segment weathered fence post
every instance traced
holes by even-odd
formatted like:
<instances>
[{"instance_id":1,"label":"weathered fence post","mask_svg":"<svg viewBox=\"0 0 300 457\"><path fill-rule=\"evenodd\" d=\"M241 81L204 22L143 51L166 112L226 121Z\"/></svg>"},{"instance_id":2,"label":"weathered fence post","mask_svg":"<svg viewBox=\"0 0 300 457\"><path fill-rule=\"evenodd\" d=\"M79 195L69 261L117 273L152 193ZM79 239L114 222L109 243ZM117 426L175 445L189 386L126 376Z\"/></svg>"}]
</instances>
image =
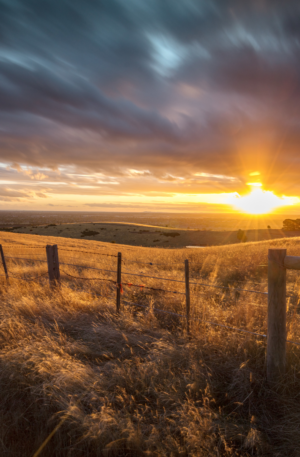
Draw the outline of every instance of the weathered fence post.
<instances>
[{"instance_id":1,"label":"weathered fence post","mask_svg":"<svg viewBox=\"0 0 300 457\"><path fill-rule=\"evenodd\" d=\"M0 245L0 249L2 262L4 271L6 276L6 280L9 281L8 273L6 263L4 254L3 249L1 243Z\"/></svg>"},{"instance_id":2,"label":"weathered fence post","mask_svg":"<svg viewBox=\"0 0 300 457\"><path fill-rule=\"evenodd\" d=\"M186 297L186 324L187 334L191 333L190 332L190 296L189 277L189 261L187 260L185 260L185 277Z\"/></svg>"},{"instance_id":3,"label":"weathered fence post","mask_svg":"<svg viewBox=\"0 0 300 457\"><path fill-rule=\"evenodd\" d=\"M269 249L268 256L268 314L267 347L267 380L271 382L277 382L285 371L286 355L286 270L284 266L284 260L286 256L286 249Z\"/></svg>"},{"instance_id":4,"label":"weathered fence post","mask_svg":"<svg viewBox=\"0 0 300 457\"><path fill-rule=\"evenodd\" d=\"M117 287L116 306L116 311L119 315L120 311L120 307L121 291L121 286L122 288L121 281L121 269L122 259L122 255L119 251L118 255L117 266Z\"/></svg>"},{"instance_id":5,"label":"weathered fence post","mask_svg":"<svg viewBox=\"0 0 300 457\"><path fill-rule=\"evenodd\" d=\"M48 267L48 271L50 286L52 287L56 285L60 282L59 257L58 259L58 249L57 245L47 245L46 248L47 259Z\"/></svg>"}]
</instances>

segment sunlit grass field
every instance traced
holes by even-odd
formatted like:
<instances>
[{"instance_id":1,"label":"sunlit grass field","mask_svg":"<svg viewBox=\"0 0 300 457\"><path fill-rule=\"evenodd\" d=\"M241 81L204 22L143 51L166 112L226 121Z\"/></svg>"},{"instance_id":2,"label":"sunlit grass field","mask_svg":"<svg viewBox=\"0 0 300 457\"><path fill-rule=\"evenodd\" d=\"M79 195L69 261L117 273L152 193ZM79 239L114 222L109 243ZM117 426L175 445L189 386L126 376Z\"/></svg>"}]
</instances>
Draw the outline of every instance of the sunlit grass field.
<instances>
[{"instance_id":1,"label":"sunlit grass field","mask_svg":"<svg viewBox=\"0 0 300 457\"><path fill-rule=\"evenodd\" d=\"M265 379L265 360L266 338L214 325L216 323L261 334L266 334L267 295L245 291L267 292L267 252L269 247L286 247L289 255L300 255L300 238L197 249L173 250L124 246L92 241L0 233L0 238L6 258L10 279L0 276L1 323L0 382L1 393L0 414L0 454L6 456L237 456L300 456L300 346L287 344L287 374L280 384L271 389ZM288 340L300 342L299 299L299 273L288 270ZM166 310L185 315L185 295L172 293L185 291L185 283L133 276L129 273L184 281L184 259L190 262L190 280L199 284L191 286L191 334L187 336L184 317L158 313L156 309ZM61 286L50 290L47 274L34 281L24 281L47 273L47 263L32 261L46 259L45 244L58 244L61 273ZM116 315L116 285L96 278L116 280L116 272L88 270L68 265L73 264L116 271L117 258L98 254L115 254L122 252L122 280L124 291L121 300L121 315ZM164 292L124 285L127 283L164 289ZM222 288L205 287L199 283L217 286ZM147 308L133 306L128 303L142 304ZM28 258L32 260L9 259L9 257ZM41 249L32 249L31 245L41 245Z\"/></svg>"}]
</instances>

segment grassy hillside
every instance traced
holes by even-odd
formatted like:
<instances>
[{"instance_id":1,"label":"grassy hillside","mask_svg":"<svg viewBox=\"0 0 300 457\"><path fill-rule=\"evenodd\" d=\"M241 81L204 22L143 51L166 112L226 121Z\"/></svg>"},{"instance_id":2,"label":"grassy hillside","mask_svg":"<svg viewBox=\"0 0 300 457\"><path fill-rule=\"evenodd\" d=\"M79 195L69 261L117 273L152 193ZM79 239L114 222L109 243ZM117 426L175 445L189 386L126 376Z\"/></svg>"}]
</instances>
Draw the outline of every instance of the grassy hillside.
<instances>
[{"instance_id":1,"label":"grassy hillside","mask_svg":"<svg viewBox=\"0 0 300 457\"><path fill-rule=\"evenodd\" d=\"M184 295L174 294L170 291L184 292L184 284L142 277L132 277L129 272L172 279L184 280L183 259L190 258L191 280L229 288L224 290L191 285L191 310L194 318L260 333L266 333L267 296L233 289L266 291L268 246L287 247L289 255L300 255L300 238L199 249L162 250L123 246L93 241L3 233L0 238L7 260L10 277L9 285L0 275L1 318L0 385L1 392L0 417L0 454L7 456L164 456L299 456L300 400L298 394L300 387L299 347L288 344L287 374L280 384L271 390L265 379L265 339L196 321L192 324L191 337L186 336L184 319L175 316L157 313L155 308L184 313ZM116 254L120 250L123 256L122 281L166 289L166 292L124 286L121 316L115 314L116 286L111 282L73 278L93 278L116 279L115 274L108 271L88 270L61 264L87 265L106 270L116 270L116 258L98 254ZM61 288L50 290L46 274L36 282L20 281L47 273L46 263L32 261L45 259L45 244L59 244L62 280ZM297 342L300 328L298 309L299 289L297 272L288 271L288 338ZM146 309L124 305L129 302L144 304ZM12 259L8 257L31 258L31 261Z\"/></svg>"},{"instance_id":2,"label":"grassy hillside","mask_svg":"<svg viewBox=\"0 0 300 457\"><path fill-rule=\"evenodd\" d=\"M35 225L16 226L9 229L7 227L2 230L10 230L14 233L25 234L29 234L67 238L94 240L104 242L137 246L149 247L180 248L191 245L200 246L205 246L234 244L239 241L237 237L239 226L232 230L215 230L183 229L140 224L134 223L98 222L100 223L75 223L63 224L51 223L47 225ZM300 231L283 232L281 229L253 229L249 230L245 230L245 237L249 242L275 239L280 238L300 236Z\"/></svg>"}]
</instances>

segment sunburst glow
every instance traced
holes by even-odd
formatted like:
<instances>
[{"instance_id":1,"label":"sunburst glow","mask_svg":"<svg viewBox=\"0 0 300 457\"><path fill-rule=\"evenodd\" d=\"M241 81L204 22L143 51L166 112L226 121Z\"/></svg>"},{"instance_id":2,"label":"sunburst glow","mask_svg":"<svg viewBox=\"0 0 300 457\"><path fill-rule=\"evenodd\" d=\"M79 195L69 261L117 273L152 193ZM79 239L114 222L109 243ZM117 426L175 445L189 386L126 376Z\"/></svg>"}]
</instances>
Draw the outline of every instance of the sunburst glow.
<instances>
[{"instance_id":1,"label":"sunburst glow","mask_svg":"<svg viewBox=\"0 0 300 457\"><path fill-rule=\"evenodd\" d=\"M299 199L296 197L279 197L275 195L272 191L268 191L264 190L256 185L251 184L252 188L251 192L248 195L242 196L238 194L235 195L234 201L231 202L234 207L246 213L251 214L265 214L270 213L279 207L292 205L298 203Z\"/></svg>"}]
</instances>

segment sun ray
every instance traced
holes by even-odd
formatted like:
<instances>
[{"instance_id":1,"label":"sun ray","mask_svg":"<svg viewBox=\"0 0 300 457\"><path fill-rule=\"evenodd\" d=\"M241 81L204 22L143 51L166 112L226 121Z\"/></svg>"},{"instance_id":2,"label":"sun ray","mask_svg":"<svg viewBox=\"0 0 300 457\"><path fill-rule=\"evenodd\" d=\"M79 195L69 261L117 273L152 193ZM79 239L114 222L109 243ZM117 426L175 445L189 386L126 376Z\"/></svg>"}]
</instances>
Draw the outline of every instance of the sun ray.
<instances>
[{"instance_id":1,"label":"sun ray","mask_svg":"<svg viewBox=\"0 0 300 457\"><path fill-rule=\"evenodd\" d=\"M248 183L253 188L249 194L242 196L236 193L231 199L230 203L237 209L249 214L258 215L271 213L271 212L280 207L292 205L296 203L299 203L299 199L296 197L286 197L284 196L280 197L276 195L271 191L263 190L261 183Z\"/></svg>"}]
</instances>

